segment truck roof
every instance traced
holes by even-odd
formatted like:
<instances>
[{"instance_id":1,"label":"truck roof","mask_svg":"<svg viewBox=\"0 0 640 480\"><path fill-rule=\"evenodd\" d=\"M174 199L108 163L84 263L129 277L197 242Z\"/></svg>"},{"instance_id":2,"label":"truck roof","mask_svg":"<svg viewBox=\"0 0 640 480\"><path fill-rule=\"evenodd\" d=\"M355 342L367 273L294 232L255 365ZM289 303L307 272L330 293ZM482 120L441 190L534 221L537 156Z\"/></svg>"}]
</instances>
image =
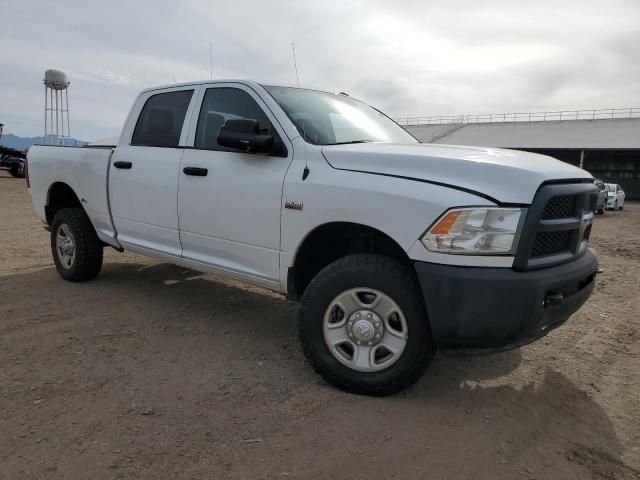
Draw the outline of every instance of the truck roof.
<instances>
[{"instance_id":1,"label":"truck roof","mask_svg":"<svg viewBox=\"0 0 640 480\"><path fill-rule=\"evenodd\" d=\"M208 84L223 83L238 83L253 87L257 86L268 87L297 88L303 90L310 90L328 93L339 94L335 92L329 92L324 90L306 87L300 87L293 85L275 85L267 83L260 83L252 80L244 79L215 79L211 80L202 80L155 86L144 89L141 93L178 87L189 86L196 86Z\"/></svg>"}]
</instances>

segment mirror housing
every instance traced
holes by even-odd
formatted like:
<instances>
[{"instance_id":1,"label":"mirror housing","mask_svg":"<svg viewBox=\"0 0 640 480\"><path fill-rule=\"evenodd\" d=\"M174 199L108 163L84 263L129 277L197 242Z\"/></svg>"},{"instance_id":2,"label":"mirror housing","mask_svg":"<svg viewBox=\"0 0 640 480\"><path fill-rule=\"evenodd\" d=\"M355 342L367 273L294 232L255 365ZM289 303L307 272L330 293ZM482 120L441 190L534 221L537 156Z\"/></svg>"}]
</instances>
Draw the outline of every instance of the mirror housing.
<instances>
[{"instance_id":1,"label":"mirror housing","mask_svg":"<svg viewBox=\"0 0 640 480\"><path fill-rule=\"evenodd\" d=\"M232 120L227 120L219 132L217 137L217 141L219 145L244 151L250 153L254 153L277 154L279 148L277 147L274 135L260 134L258 121L251 119L236 119Z\"/></svg>"}]
</instances>

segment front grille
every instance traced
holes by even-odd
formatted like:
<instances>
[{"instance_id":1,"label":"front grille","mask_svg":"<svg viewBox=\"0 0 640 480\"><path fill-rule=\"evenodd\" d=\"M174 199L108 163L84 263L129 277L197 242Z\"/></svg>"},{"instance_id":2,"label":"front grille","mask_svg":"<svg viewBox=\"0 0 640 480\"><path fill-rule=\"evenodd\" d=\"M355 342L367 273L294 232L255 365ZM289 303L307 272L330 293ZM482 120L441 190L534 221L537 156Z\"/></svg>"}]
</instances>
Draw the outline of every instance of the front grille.
<instances>
[{"instance_id":1,"label":"front grille","mask_svg":"<svg viewBox=\"0 0 640 480\"><path fill-rule=\"evenodd\" d=\"M560 253L568 250L569 239L570 235L570 231L556 231L554 232L541 232L537 234L531 253L531 257L538 257Z\"/></svg>"},{"instance_id":2,"label":"front grille","mask_svg":"<svg viewBox=\"0 0 640 480\"><path fill-rule=\"evenodd\" d=\"M576 208L576 197L569 195L562 195L560 196L552 197L547 203L544 209L542 217L544 219L554 219L571 217L574 215Z\"/></svg>"},{"instance_id":3,"label":"front grille","mask_svg":"<svg viewBox=\"0 0 640 480\"><path fill-rule=\"evenodd\" d=\"M593 183L584 183L560 183L548 184L541 186L528 210L527 216L522 231L520 243L514 261L514 269L519 270L535 269L567 262L585 253L591 229L589 225L580 226L585 213L593 211L598 191Z\"/></svg>"}]
</instances>

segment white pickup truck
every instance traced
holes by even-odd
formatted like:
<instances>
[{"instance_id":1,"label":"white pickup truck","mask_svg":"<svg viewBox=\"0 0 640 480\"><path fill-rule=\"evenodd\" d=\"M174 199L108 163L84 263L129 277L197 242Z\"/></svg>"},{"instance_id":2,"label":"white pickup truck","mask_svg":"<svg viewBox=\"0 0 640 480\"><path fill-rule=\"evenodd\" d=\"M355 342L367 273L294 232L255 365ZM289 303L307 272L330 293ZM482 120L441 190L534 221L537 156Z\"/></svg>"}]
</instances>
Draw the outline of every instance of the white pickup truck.
<instances>
[{"instance_id":1,"label":"white pickup truck","mask_svg":"<svg viewBox=\"0 0 640 480\"><path fill-rule=\"evenodd\" d=\"M190 83L144 90L135 102L115 148L33 146L28 153L27 179L35 211L51 233L51 249L58 272L67 281L95 279L101 269L103 247L128 250L204 272L213 272L271 289L300 302L299 336L309 362L328 382L344 390L373 395L392 394L414 383L428 366L436 350L455 355L493 352L516 348L539 338L568 319L590 296L598 263L588 244L597 190L589 173L546 156L506 150L422 144L381 112L347 95L229 80Z\"/></svg>"}]
</instances>

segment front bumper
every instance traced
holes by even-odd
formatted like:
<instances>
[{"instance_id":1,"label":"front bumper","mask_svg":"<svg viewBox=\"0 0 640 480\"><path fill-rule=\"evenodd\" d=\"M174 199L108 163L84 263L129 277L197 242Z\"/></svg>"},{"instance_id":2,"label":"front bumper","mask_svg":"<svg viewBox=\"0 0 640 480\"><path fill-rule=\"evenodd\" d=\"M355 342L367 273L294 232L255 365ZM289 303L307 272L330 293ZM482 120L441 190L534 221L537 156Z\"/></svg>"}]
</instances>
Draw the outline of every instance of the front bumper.
<instances>
[{"instance_id":1,"label":"front bumper","mask_svg":"<svg viewBox=\"0 0 640 480\"><path fill-rule=\"evenodd\" d=\"M552 267L522 272L504 268L459 267L422 262L416 262L415 267L427 307L431 329L438 347L447 354L462 355L489 353L513 349L539 339L563 323L584 304L593 290L597 265L597 259L590 249L584 255L572 262Z\"/></svg>"}]
</instances>

